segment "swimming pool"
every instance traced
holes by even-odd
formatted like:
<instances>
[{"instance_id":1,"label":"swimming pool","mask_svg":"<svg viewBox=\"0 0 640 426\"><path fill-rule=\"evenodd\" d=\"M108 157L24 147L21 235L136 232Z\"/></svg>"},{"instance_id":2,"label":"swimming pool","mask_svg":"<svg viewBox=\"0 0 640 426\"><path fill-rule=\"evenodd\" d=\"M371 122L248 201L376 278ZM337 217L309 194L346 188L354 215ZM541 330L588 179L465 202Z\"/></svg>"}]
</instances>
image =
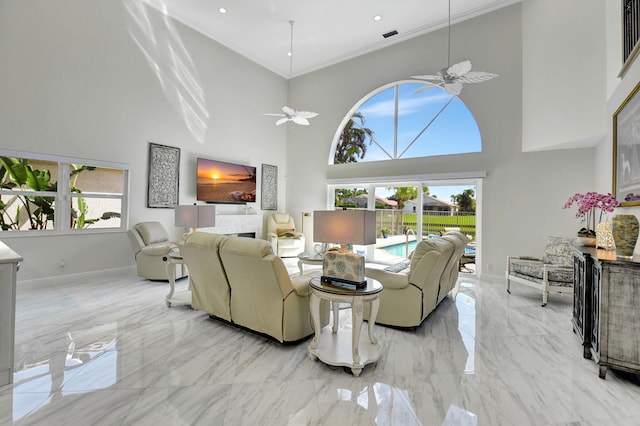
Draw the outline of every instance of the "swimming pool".
<instances>
[{"instance_id":1,"label":"swimming pool","mask_svg":"<svg viewBox=\"0 0 640 426\"><path fill-rule=\"evenodd\" d=\"M380 248L382 250L391 255L396 256L403 257L406 255L405 251L405 247L406 243L398 243ZM415 248L417 243L414 239L414 241L409 241L408 245L410 254Z\"/></svg>"},{"instance_id":2,"label":"swimming pool","mask_svg":"<svg viewBox=\"0 0 640 426\"><path fill-rule=\"evenodd\" d=\"M391 255L395 256L404 257L406 254L406 243L397 243L389 246L381 247L380 249ZM408 250L410 254L415 248L417 244L417 241L409 241L408 246ZM469 246L465 248L465 254L475 254L475 247L473 246L469 247Z\"/></svg>"}]
</instances>

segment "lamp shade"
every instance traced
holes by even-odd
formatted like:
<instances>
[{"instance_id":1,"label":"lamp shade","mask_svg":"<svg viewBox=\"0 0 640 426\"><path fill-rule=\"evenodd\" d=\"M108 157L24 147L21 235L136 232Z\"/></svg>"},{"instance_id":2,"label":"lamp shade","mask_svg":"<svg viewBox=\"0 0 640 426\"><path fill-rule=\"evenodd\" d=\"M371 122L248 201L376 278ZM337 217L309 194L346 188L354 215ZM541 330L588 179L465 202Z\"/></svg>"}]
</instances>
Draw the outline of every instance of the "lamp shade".
<instances>
[{"instance_id":1,"label":"lamp shade","mask_svg":"<svg viewBox=\"0 0 640 426\"><path fill-rule=\"evenodd\" d=\"M367 210L335 210L333 211L314 211L314 241L326 243L347 244L361 245L374 244L376 241L375 218L375 211Z\"/></svg>"},{"instance_id":2,"label":"lamp shade","mask_svg":"<svg viewBox=\"0 0 640 426\"><path fill-rule=\"evenodd\" d=\"M178 227L196 228L211 227L215 226L215 205L193 205L180 205L175 207L175 225Z\"/></svg>"}]
</instances>

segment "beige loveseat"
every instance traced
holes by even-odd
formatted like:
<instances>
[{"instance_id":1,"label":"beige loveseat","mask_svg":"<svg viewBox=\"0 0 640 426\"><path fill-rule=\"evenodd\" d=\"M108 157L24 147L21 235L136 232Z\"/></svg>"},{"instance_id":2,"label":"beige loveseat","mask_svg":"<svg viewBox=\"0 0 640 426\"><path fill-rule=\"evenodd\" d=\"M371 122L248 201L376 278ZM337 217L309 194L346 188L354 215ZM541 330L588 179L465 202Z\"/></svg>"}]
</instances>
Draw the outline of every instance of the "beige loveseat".
<instances>
[{"instance_id":1,"label":"beige loveseat","mask_svg":"<svg viewBox=\"0 0 640 426\"><path fill-rule=\"evenodd\" d=\"M371 263L367 263L365 269L365 275L381 282L384 288L380 296L380 307L375 321L381 324L399 327L418 327L424 320L457 284L459 260L468 242L467 237L458 232L451 232L440 238L427 239L418 243L410 259L393 266ZM365 318L369 318L369 307L365 306Z\"/></svg>"},{"instance_id":2,"label":"beige loveseat","mask_svg":"<svg viewBox=\"0 0 640 426\"><path fill-rule=\"evenodd\" d=\"M294 342L305 338L313 334L309 305L309 281L313 275L290 277L282 260L273 253L272 245L267 241L249 238L225 236L210 233L196 232L189 236L181 248L181 253L190 272L190 281L193 307L208 313L212 316L229 322L233 324L271 337L280 342ZM329 322L329 303L323 303L321 310L322 327Z\"/></svg>"}]
</instances>

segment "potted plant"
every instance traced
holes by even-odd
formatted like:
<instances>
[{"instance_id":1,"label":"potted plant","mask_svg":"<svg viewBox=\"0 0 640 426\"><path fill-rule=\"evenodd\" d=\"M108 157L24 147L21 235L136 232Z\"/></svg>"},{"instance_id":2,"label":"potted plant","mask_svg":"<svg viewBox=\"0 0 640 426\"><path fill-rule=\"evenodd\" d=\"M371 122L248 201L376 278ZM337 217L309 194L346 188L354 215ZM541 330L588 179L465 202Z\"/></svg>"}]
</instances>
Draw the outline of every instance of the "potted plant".
<instances>
[{"instance_id":1,"label":"potted plant","mask_svg":"<svg viewBox=\"0 0 640 426\"><path fill-rule=\"evenodd\" d=\"M603 212L613 212L615 207L620 204L610 193L604 194L600 194L596 192L588 192L584 194L577 193L570 197L565 203L563 208L570 208L574 203L578 206L578 210L575 215L585 222L585 226L578 231L578 242L584 245L591 246L595 246L595 239L596 235L595 231L596 225L596 209L600 209L598 221L599 223L602 219Z\"/></svg>"},{"instance_id":2,"label":"potted plant","mask_svg":"<svg viewBox=\"0 0 640 426\"><path fill-rule=\"evenodd\" d=\"M381 229L381 233L383 237L383 238L387 238L391 231L389 228L383 228Z\"/></svg>"}]
</instances>

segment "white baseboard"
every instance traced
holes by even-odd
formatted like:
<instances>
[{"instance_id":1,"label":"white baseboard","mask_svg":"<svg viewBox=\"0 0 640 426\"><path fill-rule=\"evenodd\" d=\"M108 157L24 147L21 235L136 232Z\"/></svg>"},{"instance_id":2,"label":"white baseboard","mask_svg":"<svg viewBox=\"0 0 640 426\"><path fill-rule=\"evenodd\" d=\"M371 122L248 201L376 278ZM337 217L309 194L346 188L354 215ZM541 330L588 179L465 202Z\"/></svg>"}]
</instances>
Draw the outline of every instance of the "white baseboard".
<instances>
[{"instance_id":1,"label":"white baseboard","mask_svg":"<svg viewBox=\"0 0 640 426\"><path fill-rule=\"evenodd\" d=\"M104 270L92 271L83 273L63 275L25 280L17 280L16 286L51 286L74 283L78 283L103 278L107 275L115 277L136 277L136 265L119 268L115 268Z\"/></svg>"},{"instance_id":2,"label":"white baseboard","mask_svg":"<svg viewBox=\"0 0 640 426\"><path fill-rule=\"evenodd\" d=\"M506 282L505 279L504 273L500 274L496 274L482 273L478 278L481 280L495 282Z\"/></svg>"}]
</instances>

